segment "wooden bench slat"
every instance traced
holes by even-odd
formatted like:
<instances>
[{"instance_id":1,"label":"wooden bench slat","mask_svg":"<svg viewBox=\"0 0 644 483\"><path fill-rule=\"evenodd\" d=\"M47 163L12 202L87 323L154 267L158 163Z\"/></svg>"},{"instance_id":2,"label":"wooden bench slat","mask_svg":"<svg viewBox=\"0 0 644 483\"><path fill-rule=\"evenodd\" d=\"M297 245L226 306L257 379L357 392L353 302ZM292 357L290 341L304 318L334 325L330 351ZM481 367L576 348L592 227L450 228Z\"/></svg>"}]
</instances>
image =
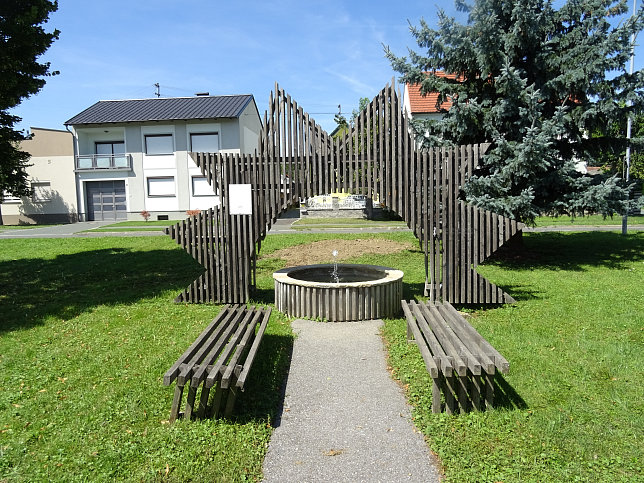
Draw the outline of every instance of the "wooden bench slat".
<instances>
[{"instance_id":1,"label":"wooden bench slat","mask_svg":"<svg viewBox=\"0 0 644 483\"><path fill-rule=\"evenodd\" d=\"M488 374L495 374L495 363L488 355L483 352L470 333L465 328L468 323L462 319L462 316L452 307L453 311L448 310L445 306L438 307L438 309L449 323L451 328L462 342L467 346L469 350L478 361L481 369Z\"/></svg>"},{"instance_id":2,"label":"wooden bench slat","mask_svg":"<svg viewBox=\"0 0 644 483\"><path fill-rule=\"evenodd\" d=\"M451 376L454 369L453 367L451 358L447 355L435 335L426 324L419 323L419 327L423 335L425 340L429 346L433 354L434 360L438 362L437 365L444 375ZM414 302L411 302L412 310L418 321L424 320L424 317L420 310L419 305Z\"/></svg>"},{"instance_id":3,"label":"wooden bench slat","mask_svg":"<svg viewBox=\"0 0 644 483\"><path fill-rule=\"evenodd\" d=\"M238 362L246 356L246 352L250 349L249 342L250 338L255 335L255 329L258 321L261 316L261 312L256 311L251 314L253 315L252 319L248 325L244 334L228 364L228 365L223 375L220 383L222 388L227 389L230 385L230 381L234 374L235 369L238 367Z\"/></svg>"},{"instance_id":4,"label":"wooden bench slat","mask_svg":"<svg viewBox=\"0 0 644 483\"><path fill-rule=\"evenodd\" d=\"M495 366L504 374L509 374L509 363L498 351L469 324L464 321L463 328L470 333L473 338L485 353L487 355L494 360ZM446 308L454 313L459 314L448 301L444 305Z\"/></svg>"},{"instance_id":5,"label":"wooden bench slat","mask_svg":"<svg viewBox=\"0 0 644 483\"><path fill-rule=\"evenodd\" d=\"M248 311L244 317L243 321L239 325L233 335L229 340L221 354L206 378L205 383L206 387L211 387L218 381L219 381L225 370L228 360L239 341L253 315L252 311Z\"/></svg>"},{"instance_id":6,"label":"wooden bench slat","mask_svg":"<svg viewBox=\"0 0 644 483\"><path fill-rule=\"evenodd\" d=\"M455 370L459 376L464 376L467 372L467 366L461 357L461 355L450 338L446 325L442 323L440 315L436 312L435 307L429 307L424 304L419 304L419 309L424 316L426 321L429 325L447 354L453 358Z\"/></svg>"},{"instance_id":7,"label":"wooden bench slat","mask_svg":"<svg viewBox=\"0 0 644 483\"><path fill-rule=\"evenodd\" d=\"M455 349L459 355L464 361L470 371L475 375L481 375L481 364L478 357L474 354L479 352L478 348L470 343L467 339L462 339L454 329L453 324L450 324L451 314L447 317L441 306L437 306L428 302L427 306L435 315L437 317L437 321L443 320L447 323L440 325L449 339Z\"/></svg>"},{"instance_id":8,"label":"wooden bench slat","mask_svg":"<svg viewBox=\"0 0 644 483\"><path fill-rule=\"evenodd\" d=\"M216 332L211 335L203 344L197 353L193 357L189 363L189 366L182 370L177 378L177 383L184 384L193 377L193 366L207 360L206 364L214 361L217 357L221 350L221 346L225 343L228 338L230 333L238 326L240 318L244 315L244 308L237 307L227 315L223 322ZM198 383L195 385L191 384L192 387L196 387Z\"/></svg>"},{"instance_id":9,"label":"wooden bench slat","mask_svg":"<svg viewBox=\"0 0 644 483\"><path fill-rule=\"evenodd\" d=\"M215 361L221 359L221 354L230 338L230 334L237 330L237 329L243 322L245 315L245 308L242 307L236 311L234 315L226 329L217 340L215 345L211 348L209 353L205 357L209 364L207 371L203 366L199 371L195 371L192 375L190 385L195 388L215 369Z\"/></svg>"},{"instance_id":10,"label":"wooden bench slat","mask_svg":"<svg viewBox=\"0 0 644 483\"><path fill-rule=\"evenodd\" d=\"M243 391L248 374L252 365L262 338L269 320L271 312L271 308L262 309L264 317L250 349L248 353L242 370L237 379L236 386Z\"/></svg>"},{"instance_id":11,"label":"wooden bench slat","mask_svg":"<svg viewBox=\"0 0 644 483\"><path fill-rule=\"evenodd\" d=\"M226 316L230 305L225 305L211 322L191 345L179 358L173 365L164 375L163 384L167 386L170 385L180 372L180 366L193 357L194 354L198 351L200 346L203 341L217 325L221 320L222 318Z\"/></svg>"},{"instance_id":12,"label":"wooden bench slat","mask_svg":"<svg viewBox=\"0 0 644 483\"><path fill-rule=\"evenodd\" d=\"M418 346L428 371L432 378L437 378L439 373L438 368L428 348L425 344L418 344ZM423 335L421 333L416 320L409 307L406 301L402 301L402 309L408 321L408 327L410 327L414 337L417 341L423 339ZM413 322L409 322L413 320Z\"/></svg>"}]
</instances>

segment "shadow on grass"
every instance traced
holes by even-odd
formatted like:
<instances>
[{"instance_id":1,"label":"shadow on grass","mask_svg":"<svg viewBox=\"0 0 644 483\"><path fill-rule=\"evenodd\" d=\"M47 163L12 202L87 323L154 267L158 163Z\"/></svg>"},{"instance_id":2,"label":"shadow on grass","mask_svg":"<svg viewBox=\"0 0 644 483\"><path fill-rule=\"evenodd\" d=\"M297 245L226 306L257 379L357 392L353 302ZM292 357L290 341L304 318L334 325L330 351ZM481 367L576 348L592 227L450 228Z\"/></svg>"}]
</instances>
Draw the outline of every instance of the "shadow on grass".
<instances>
[{"instance_id":1,"label":"shadow on grass","mask_svg":"<svg viewBox=\"0 0 644 483\"><path fill-rule=\"evenodd\" d=\"M275 293L274 290L262 288L254 288L251 292L251 299L253 303L258 303L268 305L274 304Z\"/></svg>"},{"instance_id":2,"label":"shadow on grass","mask_svg":"<svg viewBox=\"0 0 644 483\"><path fill-rule=\"evenodd\" d=\"M616 232L583 232L561 233L547 232L549 233L530 233L523 236L523 244L507 247L503 247L484 263L515 270L527 270L540 269L555 270L584 271L586 266L605 267L612 269L622 269L626 262L644 261L644 233L635 233L624 236Z\"/></svg>"},{"instance_id":3,"label":"shadow on grass","mask_svg":"<svg viewBox=\"0 0 644 483\"><path fill-rule=\"evenodd\" d=\"M513 409L527 409L528 405L525 401L507 381L501 373L496 373L494 379L494 383L495 389L493 406L496 408Z\"/></svg>"},{"instance_id":4,"label":"shadow on grass","mask_svg":"<svg viewBox=\"0 0 644 483\"><path fill-rule=\"evenodd\" d=\"M40 324L47 318L52 316L64 319L70 319L99 305L130 303L171 290L178 293L191 283L200 273L200 268L189 255L178 250L163 250L137 251L124 248L111 248L60 255L52 259L29 258L0 262L0 269L0 333L13 330L29 328Z\"/></svg>"},{"instance_id":5,"label":"shadow on grass","mask_svg":"<svg viewBox=\"0 0 644 483\"><path fill-rule=\"evenodd\" d=\"M265 334L263 338L251 371L243 396L239 398L232 415L232 421L243 424L259 420L264 420L268 417L275 427L279 425L285 394L286 382L292 356L294 340L293 336Z\"/></svg>"}]
</instances>

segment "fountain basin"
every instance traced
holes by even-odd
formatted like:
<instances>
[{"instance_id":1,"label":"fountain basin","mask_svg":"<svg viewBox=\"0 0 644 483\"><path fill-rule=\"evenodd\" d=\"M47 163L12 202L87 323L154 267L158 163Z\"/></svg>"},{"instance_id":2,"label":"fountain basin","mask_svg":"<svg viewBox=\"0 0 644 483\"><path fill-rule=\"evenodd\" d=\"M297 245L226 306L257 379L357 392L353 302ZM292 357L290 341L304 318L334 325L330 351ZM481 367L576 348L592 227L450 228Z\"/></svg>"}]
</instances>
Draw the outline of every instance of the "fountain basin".
<instances>
[{"instance_id":1,"label":"fountain basin","mask_svg":"<svg viewBox=\"0 0 644 483\"><path fill-rule=\"evenodd\" d=\"M275 283L275 305L278 310L290 316L311 319L324 319L335 322L367 320L395 316L401 309L403 272L392 268L373 265L349 264L337 264L338 283L334 282L332 276L334 264L319 264L287 268L274 272L273 276Z\"/></svg>"}]
</instances>

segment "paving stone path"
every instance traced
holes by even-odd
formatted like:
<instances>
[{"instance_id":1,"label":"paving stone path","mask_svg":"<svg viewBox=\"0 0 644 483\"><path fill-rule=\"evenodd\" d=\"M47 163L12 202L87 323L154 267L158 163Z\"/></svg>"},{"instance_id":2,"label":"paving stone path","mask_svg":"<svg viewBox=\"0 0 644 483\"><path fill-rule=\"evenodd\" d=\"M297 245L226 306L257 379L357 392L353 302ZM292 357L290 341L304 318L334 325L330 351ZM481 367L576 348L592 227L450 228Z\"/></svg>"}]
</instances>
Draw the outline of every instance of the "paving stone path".
<instances>
[{"instance_id":1,"label":"paving stone path","mask_svg":"<svg viewBox=\"0 0 644 483\"><path fill-rule=\"evenodd\" d=\"M401 389L391 378L387 370L383 345L378 331L383 321L374 321L343 323L323 323L296 319L292 324L297 337L294 344L292 361L286 388L283 412L272 437L264 464L265 482L362 482L396 482L400 481L437 482L439 473L435 459L429 451L421 435L410 422L410 411Z\"/></svg>"}]
</instances>

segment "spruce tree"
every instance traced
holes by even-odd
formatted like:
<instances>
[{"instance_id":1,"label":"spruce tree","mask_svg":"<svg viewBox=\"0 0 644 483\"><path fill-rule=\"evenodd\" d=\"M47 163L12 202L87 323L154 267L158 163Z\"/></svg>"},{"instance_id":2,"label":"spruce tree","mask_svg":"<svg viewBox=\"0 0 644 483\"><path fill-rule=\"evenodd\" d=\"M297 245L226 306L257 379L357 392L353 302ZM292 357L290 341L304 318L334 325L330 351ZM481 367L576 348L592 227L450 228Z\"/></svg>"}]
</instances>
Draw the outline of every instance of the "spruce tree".
<instances>
[{"instance_id":1,"label":"spruce tree","mask_svg":"<svg viewBox=\"0 0 644 483\"><path fill-rule=\"evenodd\" d=\"M38 59L58 37L59 31L46 32L42 26L48 19L49 14L57 9L57 2L44 0L1 0L0 5L0 202L4 192L16 196L23 196L29 194L29 187L26 170L29 154L20 150L19 143L30 138L25 132L15 129L15 125L22 119L8 111L15 107L25 98L37 93L45 84L44 77L58 73L49 71L50 63L40 63Z\"/></svg>"},{"instance_id":2,"label":"spruce tree","mask_svg":"<svg viewBox=\"0 0 644 483\"><path fill-rule=\"evenodd\" d=\"M632 50L631 35L636 35L644 26L642 8L631 19L626 2L610 0L570 0L558 9L546 0L476 0L470 5L457 0L457 8L467 14L467 24L462 24L440 11L438 29L431 29L424 20L410 31L424 53L409 51L408 57L400 57L386 49L387 55L404 82L421 84L422 93L439 92L438 105L449 98L453 105L441 121L421 121L415 124L418 139L426 144L438 142L451 144L492 143L479 168L463 188L463 197L469 202L528 223L541 214L621 213L629 204L629 189L616 177L588 177L576 171L576 164L583 160L592 166L597 156L608 149L621 152L626 140L608 129L611 119L623 119L630 113L643 112L644 70L629 75L626 68ZM436 69L459 75L456 79L431 75ZM590 137L598 130L606 135Z\"/></svg>"}]
</instances>

